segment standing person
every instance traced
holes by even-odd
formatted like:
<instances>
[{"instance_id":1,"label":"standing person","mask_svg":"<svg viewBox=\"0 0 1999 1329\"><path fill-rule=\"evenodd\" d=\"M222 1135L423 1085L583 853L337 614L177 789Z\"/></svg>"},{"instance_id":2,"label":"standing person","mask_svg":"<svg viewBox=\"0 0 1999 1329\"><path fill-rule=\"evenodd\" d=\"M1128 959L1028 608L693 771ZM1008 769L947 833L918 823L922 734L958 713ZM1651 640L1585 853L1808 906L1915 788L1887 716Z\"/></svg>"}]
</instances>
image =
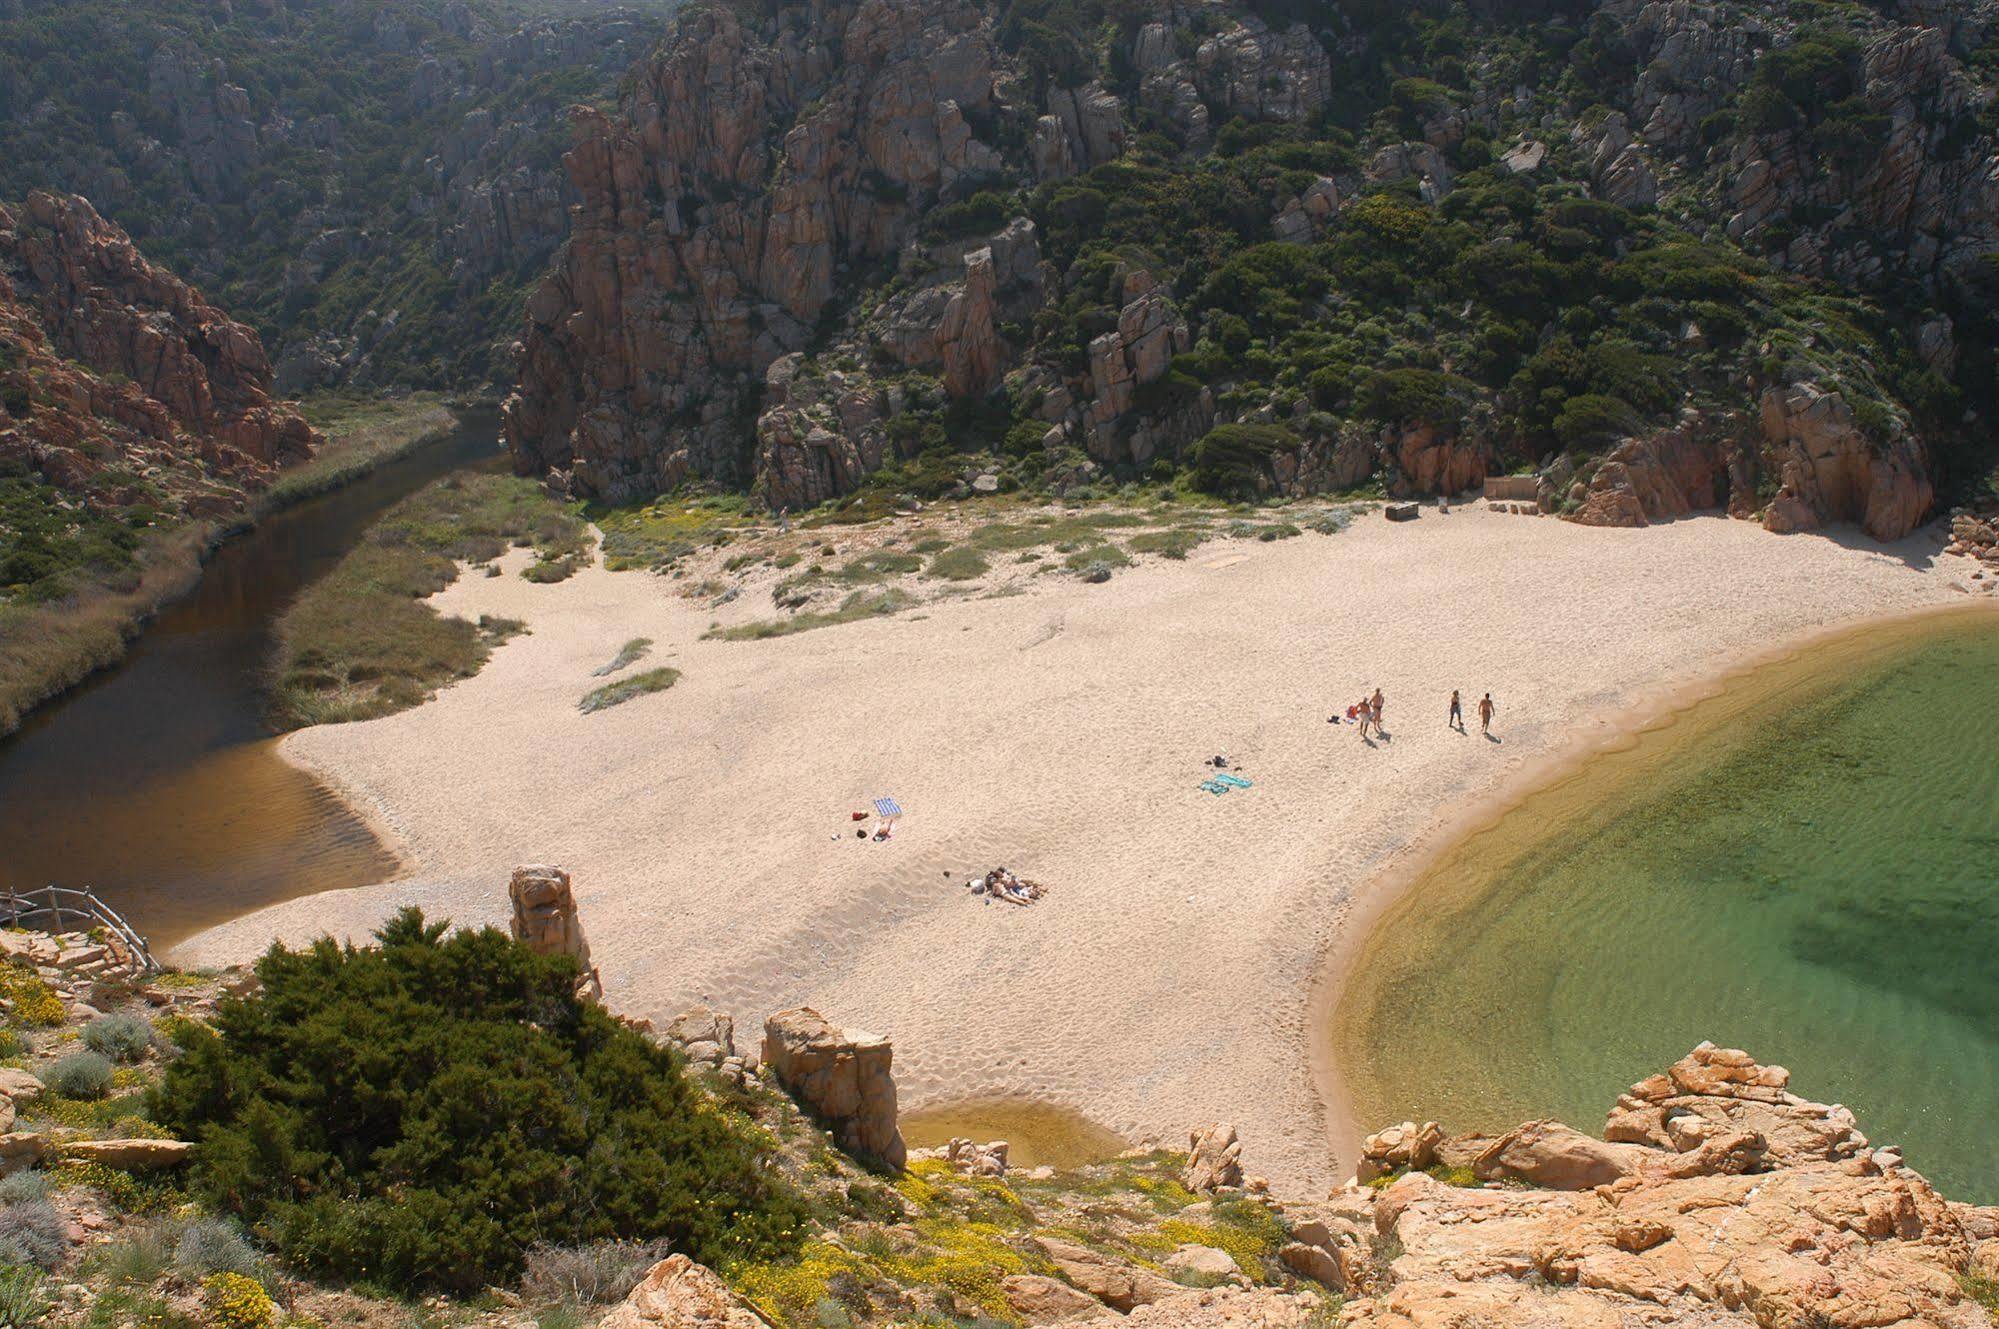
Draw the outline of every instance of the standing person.
<instances>
[{"instance_id":1,"label":"standing person","mask_svg":"<svg viewBox=\"0 0 1999 1329\"><path fill-rule=\"evenodd\" d=\"M1488 690L1483 697L1478 707L1482 728L1482 733L1489 737L1490 723L1496 708Z\"/></svg>"},{"instance_id":2,"label":"standing person","mask_svg":"<svg viewBox=\"0 0 1999 1329\"><path fill-rule=\"evenodd\" d=\"M1382 722L1384 701L1384 697L1381 689L1377 687L1371 699L1371 712L1373 725L1378 738L1383 734Z\"/></svg>"},{"instance_id":3,"label":"standing person","mask_svg":"<svg viewBox=\"0 0 1999 1329\"><path fill-rule=\"evenodd\" d=\"M1360 727L1360 735L1364 740L1367 736L1368 728L1372 718L1371 704L1368 698L1364 695L1357 705L1357 709Z\"/></svg>"},{"instance_id":4,"label":"standing person","mask_svg":"<svg viewBox=\"0 0 1999 1329\"><path fill-rule=\"evenodd\" d=\"M1455 728L1460 732L1464 732L1464 725L1461 698L1459 690L1454 689L1450 697L1447 727Z\"/></svg>"}]
</instances>

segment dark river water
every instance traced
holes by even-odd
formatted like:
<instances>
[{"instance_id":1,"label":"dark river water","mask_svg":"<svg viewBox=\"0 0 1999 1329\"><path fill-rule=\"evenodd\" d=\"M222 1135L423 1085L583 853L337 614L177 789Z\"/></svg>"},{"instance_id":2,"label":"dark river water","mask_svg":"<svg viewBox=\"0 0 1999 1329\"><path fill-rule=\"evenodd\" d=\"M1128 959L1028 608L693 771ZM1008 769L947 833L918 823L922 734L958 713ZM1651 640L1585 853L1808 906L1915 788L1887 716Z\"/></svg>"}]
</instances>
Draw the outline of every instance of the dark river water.
<instances>
[{"instance_id":1,"label":"dark river water","mask_svg":"<svg viewBox=\"0 0 1999 1329\"><path fill-rule=\"evenodd\" d=\"M367 828L319 783L281 760L265 718L261 676L269 655L271 625L303 587L328 571L385 508L446 473L498 459L494 418L468 414L457 430L345 488L277 514L216 553L193 593L163 611L121 663L33 715L18 734L0 742L0 887L92 886L159 949L257 907L318 891L368 884L392 875L398 864Z\"/></svg>"}]
</instances>

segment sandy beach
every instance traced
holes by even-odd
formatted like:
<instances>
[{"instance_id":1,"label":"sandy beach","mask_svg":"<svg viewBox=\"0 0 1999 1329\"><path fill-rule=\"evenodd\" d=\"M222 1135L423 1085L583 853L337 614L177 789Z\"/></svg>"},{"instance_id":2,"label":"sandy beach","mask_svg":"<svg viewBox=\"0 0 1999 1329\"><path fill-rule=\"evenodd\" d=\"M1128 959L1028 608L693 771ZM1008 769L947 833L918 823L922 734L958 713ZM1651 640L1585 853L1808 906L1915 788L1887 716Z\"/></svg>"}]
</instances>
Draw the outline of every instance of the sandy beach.
<instances>
[{"instance_id":1,"label":"sandy beach","mask_svg":"<svg viewBox=\"0 0 1999 1329\"><path fill-rule=\"evenodd\" d=\"M656 576L589 569L553 587L471 575L438 598L446 612L503 614L529 623L480 674L419 709L375 722L297 732L283 747L372 818L412 867L399 881L279 904L200 935L177 949L186 964L243 960L277 939L364 934L403 903L467 924L505 922L507 875L517 862L556 862L574 873L583 921L614 1007L662 1022L698 1000L731 1014L752 1039L766 1013L799 1003L892 1037L904 1108L984 1095L1028 1095L1076 1109L1132 1140L1183 1143L1188 1127L1227 1119L1242 1131L1248 1168L1301 1187L1339 1177L1309 1045L1324 966L1428 848L1504 791L1620 731L1733 665L1841 624L1963 600L1969 563L1937 557L1934 531L1889 549L1843 538L1771 536L1752 524L1707 516L1642 530L1592 529L1463 507L1396 526L1374 512L1340 534L1201 545L1185 563L1150 559L1102 585L1046 576L1017 596L937 602L907 614L762 641L701 640L707 629L770 615L767 594L713 609ZM640 635L683 676L675 688L588 716L576 704L623 642ZM1051 888L1031 909L983 902L965 880L1000 864ZM1386 739L1373 745L1326 718L1377 686L1386 693ZM856 840L848 813L894 796L908 812L889 843ZM1218 753L1255 785L1219 798L1198 788ZM1492 742L1480 737L1473 707L1488 688L1499 706ZM1451 688L1463 690L1470 734L1444 726Z\"/></svg>"}]
</instances>

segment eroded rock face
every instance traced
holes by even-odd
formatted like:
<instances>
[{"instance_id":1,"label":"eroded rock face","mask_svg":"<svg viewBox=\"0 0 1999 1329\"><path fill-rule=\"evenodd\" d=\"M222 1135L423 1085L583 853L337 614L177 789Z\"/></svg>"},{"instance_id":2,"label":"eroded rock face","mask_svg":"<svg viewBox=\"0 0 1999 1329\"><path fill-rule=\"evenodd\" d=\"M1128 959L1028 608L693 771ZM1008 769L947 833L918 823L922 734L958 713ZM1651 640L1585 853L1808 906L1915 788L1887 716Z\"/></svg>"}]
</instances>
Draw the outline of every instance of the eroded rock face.
<instances>
[{"instance_id":1,"label":"eroded rock face","mask_svg":"<svg viewBox=\"0 0 1999 1329\"><path fill-rule=\"evenodd\" d=\"M1210 1194L1220 1189L1241 1187L1245 1179L1240 1161L1241 1145L1233 1125L1219 1123L1191 1133L1188 1151L1188 1161L1183 1180L1188 1190L1198 1194Z\"/></svg>"},{"instance_id":2,"label":"eroded rock face","mask_svg":"<svg viewBox=\"0 0 1999 1329\"><path fill-rule=\"evenodd\" d=\"M1892 421L1893 436L1881 441L1867 436L1842 395L1805 382L1766 390L1761 399L1762 427L1782 488L1765 513L1765 526L1779 532L1806 530L1841 521L1857 523L1877 540L1890 541L1906 536L1927 517L1935 501L1927 455L1921 441Z\"/></svg>"},{"instance_id":3,"label":"eroded rock face","mask_svg":"<svg viewBox=\"0 0 1999 1329\"><path fill-rule=\"evenodd\" d=\"M17 212L0 206L0 339L8 353L0 359L0 411L0 460L16 460L88 502L103 472L146 475L188 516L220 515L270 483L279 468L308 457L320 439L296 410L271 399L272 369L256 332L208 304L200 293L142 257L127 236L81 198L36 191Z\"/></svg>"},{"instance_id":4,"label":"eroded rock face","mask_svg":"<svg viewBox=\"0 0 1999 1329\"><path fill-rule=\"evenodd\" d=\"M600 1329L769 1329L768 1322L735 1294L711 1271L681 1254L674 1254L654 1266L627 1298L600 1321Z\"/></svg>"},{"instance_id":5,"label":"eroded rock face","mask_svg":"<svg viewBox=\"0 0 1999 1329\"><path fill-rule=\"evenodd\" d=\"M888 1039L861 1030L841 1031L813 1009L801 1008L773 1014L766 1022L761 1061L796 1100L826 1125L843 1149L900 1169L908 1153L897 1126L897 1097L892 1072L893 1049Z\"/></svg>"},{"instance_id":6,"label":"eroded rock face","mask_svg":"<svg viewBox=\"0 0 1999 1329\"><path fill-rule=\"evenodd\" d=\"M591 962L589 945L582 931L569 873L558 867L539 865L516 867L509 883L512 935L540 955L568 955L576 960L583 980L601 993L601 983Z\"/></svg>"},{"instance_id":7,"label":"eroded rock face","mask_svg":"<svg viewBox=\"0 0 1999 1329\"><path fill-rule=\"evenodd\" d=\"M1754 460L1744 455L1738 421L1710 421L1697 412L1688 412L1674 428L1624 440L1604 457L1590 477L1582 504L1568 516L1571 521L1594 526L1640 526L1721 507L1733 499L1746 500L1754 493L1748 472Z\"/></svg>"},{"instance_id":8,"label":"eroded rock face","mask_svg":"<svg viewBox=\"0 0 1999 1329\"><path fill-rule=\"evenodd\" d=\"M521 388L504 409L504 436L522 472L572 469L579 491L612 499L656 492L689 478L748 485L765 453L743 449L739 402L778 358L804 347L845 266L891 255L907 239L923 209L960 185L999 169L999 153L974 135L972 124L993 104L994 52L989 22L969 0L848 0L825 6L787 6L759 29L723 5L697 5L684 14L617 117L579 108L568 166L580 199L562 264L531 299L519 361ZM991 378L994 365L973 298L961 318L961 381L973 388Z\"/></svg>"},{"instance_id":9,"label":"eroded rock face","mask_svg":"<svg viewBox=\"0 0 1999 1329\"><path fill-rule=\"evenodd\" d=\"M1999 1231L1999 1211L1949 1205L1892 1150L1871 1151L1844 1109L1807 1101L1790 1092L1788 1071L1760 1065L1745 1053L1704 1044L1663 1073L1632 1087L1613 1110L1601 1141L1552 1123L1531 1123L1482 1147L1480 1160L1509 1160L1478 1172L1548 1188L1462 1188L1410 1170L1379 1191L1354 1184L1334 1197L1333 1208L1371 1211L1378 1252L1393 1256L1385 1265L1357 1271L1340 1325L1410 1329L1479 1323L1560 1326L1887 1326L1973 1329L1986 1321L1959 1285L1980 1244Z\"/></svg>"}]
</instances>

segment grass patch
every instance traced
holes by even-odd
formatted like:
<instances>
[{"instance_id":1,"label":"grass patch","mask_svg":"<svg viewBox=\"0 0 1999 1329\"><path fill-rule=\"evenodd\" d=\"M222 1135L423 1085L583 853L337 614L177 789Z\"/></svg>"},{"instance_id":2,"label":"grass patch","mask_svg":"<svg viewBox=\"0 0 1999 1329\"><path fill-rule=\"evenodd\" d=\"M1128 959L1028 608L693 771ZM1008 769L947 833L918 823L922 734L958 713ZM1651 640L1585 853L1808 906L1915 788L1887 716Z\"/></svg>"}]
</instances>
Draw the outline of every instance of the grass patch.
<instances>
[{"instance_id":1,"label":"grass patch","mask_svg":"<svg viewBox=\"0 0 1999 1329\"><path fill-rule=\"evenodd\" d=\"M1113 544L1106 543L1085 547L1067 555L1064 560L1064 566L1071 571L1083 572L1095 565L1102 564L1114 569L1130 566L1132 560L1124 550Z\"/></svg>"},{"instance_id":2,"label":"grass patch","mask_svg":"<svg viewBox=\"0 0 1999 1329\"><path fill-rule=\"evenodd\" d=\"M374 718L420 704L444 684L476 674L497 644L522 629L512 620L447 618L422 600L454 582L460 561L489 562L511 545L531 545L540 557L537 566L581 560L588 548L588 529L574 509L549 497L532 481L500 475L450 476L416 493L386 513L331 573L307 589L275 625L276 648L271 669L273 721L282 728Z\"/></svg>"},{"instance_id":3,"label":"grass patch","mask_svg":"<svg viewBox=\"0 0 1999 1329\"><path fill-rule=\"evenodd\" d=\"M627 641L611 661L593 672L593 677L606 677L622 670L645 656L653 643L650 638L638 637Z\"/></svg>"},{"instance_id":4,"label":"grass patch","mask_svg":"<svg viewBox=\"0 0 1999 1329\"><path fill-rule=\"evenodd\" d=\"M1156 554L1174 560L1183 560L1197 547L1210 537L1204 527L1173 527L1164 530L1143 532L1132 536L1127 543L1130 551L1136 554Z\"/></svg>"},{"instance_id":5,"label":"grass patch","mask_svg":"<svg viewBox=\"0 0 1999 1329\"><path fill-rule=\"evenodd\" d=\"M256 508L264 514L347 485L397 458L456 429L458 417L432 393L389 399L324 392L301 403L302 414L328 437L325 445L310 459L284 472L259 501Z\"/></svg>"},{"instance_id":6,"label":"grass patch","mask_svg":"<svg viewBox=\"0 0 1999 1329\"><path fill-rule=\"evenodd\" d=\"M927 577L956 581L974 580L990 571L990 564L980 550L961 546L941 550L934 554L925 573Z\"/></svg>"},{"instance_id":7,"label":"grass patch","mask_svg":"<svg viewBox=\"0 0 1999 1329\"><path fill-rule=\"evenodd\" d=\"M681 672L669 666L647 671L596 689L585 695L579 703L579 710L586 715L622 704L637 697L670 689L678 680Z\"/></svg>"},{"instance_id":8,"label":"grass patch","mask_svg":"<svg viewBox=\"0 0 1999 1329\"><path fill-rule=\"evenodd\" d=\"M638 507L611 508L592 504L585 513L602 531L605 566L612 571L665 569L701 549L731 544L739 530L752 524L748 499L743 495L689 496L668 495Z\"/></svg>"},{"instance_id":9,"label":"grass patch","mask_svg":"<svg viewBox=\"0 0 1999 1329\"><path fill-rule=\"evenodd\" d=\"M878 549L855 557L842 566L835 575L838 580L849 583L868 583L881 581L893 576L916 572L923 567L923 559L913 554L889 549Z\"/></svg>"},{"instance_id":10,"label":"grass patch","mask_svg":"<svg viewBox=\"0 0 1999 1329\"><path fill-rule=\"evenodd\" d=\"M1959 1286L1966 1298L1981 1308L1995 1326L1999 1326L1999 1281L1976 1271L1968 1271L1959 1275Z\"/></svg>"},{"instance_id":11,"label":"grass patch","mask_svg":"<svg viewBox=\"0 0 1999 1329\"><path fill-rule=\"evenodd\" d=\"M836 610L801 613L789 618L761 620L728 628L711 630L703 636L707 639L734 641L763 640L841 624L894 615L915 602L911 596L894 587L874 592L858 591L849 595Z\"/></svg>"}]
</instances>

